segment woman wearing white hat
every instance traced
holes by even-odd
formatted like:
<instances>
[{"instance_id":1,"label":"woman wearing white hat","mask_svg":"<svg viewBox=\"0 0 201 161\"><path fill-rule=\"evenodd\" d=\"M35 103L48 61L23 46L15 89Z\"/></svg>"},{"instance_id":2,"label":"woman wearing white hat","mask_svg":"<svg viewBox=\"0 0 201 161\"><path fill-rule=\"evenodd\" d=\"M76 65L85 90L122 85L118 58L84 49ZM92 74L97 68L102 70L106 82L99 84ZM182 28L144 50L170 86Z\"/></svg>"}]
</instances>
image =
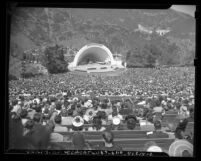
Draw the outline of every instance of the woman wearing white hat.
<instances>
[{"instance_id":1,"label":"woman wearing white hat","mask_svg":"<svg viewBox=\"0 0 201 161\"><path fill-rule=\"evenodd\" d=\"M84 131L83 127L84 123L84 121L82 117L81 116L77 116L73 118L75 119L72 120L72 129L69 130L71 131Z\"/></svg>"}]
</instances>

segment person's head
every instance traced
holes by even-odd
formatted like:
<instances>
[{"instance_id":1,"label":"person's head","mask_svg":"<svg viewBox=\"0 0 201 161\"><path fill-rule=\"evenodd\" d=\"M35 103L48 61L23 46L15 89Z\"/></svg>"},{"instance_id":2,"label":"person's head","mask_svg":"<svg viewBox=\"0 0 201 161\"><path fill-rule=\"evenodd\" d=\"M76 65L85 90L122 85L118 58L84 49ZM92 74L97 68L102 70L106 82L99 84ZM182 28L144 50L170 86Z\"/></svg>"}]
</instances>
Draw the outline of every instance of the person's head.
<instances>
[{"instance_id":1,"label":"person's head","mask_svg":"<svg viewBox=\"0 0 201 161\"><path fill-rule=\"evenodd\" d=\"M177 127L175 130L175 138L180 139L184 139L185 135L183 130Z\"/></svg>"},{"instance_id":2,"label":"person's head","mask_svg":"<svg viewBox=\"0 0 201 161\"><path fill-rule=\"evenodd\" d=\"M14 106L18 104L18 100L13 100L12 102L12 106Z\"/></svg>"},{"instance_id":3,"label":"person's head","mask_svg":"<svg viewBox=\"0 0 201 161\"><path fill-rule=\"evenodd\" d=\"M41 114L39 113L35 113L33 118L34 122L39 123L41 119Z\"/></svg>"},{"instance_id":4,"label":"person's head","mask_svg":"<svg viewBox=\"0 0 201 161\"><path fill-rule=\"evenodd\" d=\"M118 114L117 109L115 107L112 112L112 116L117 116Z\"/></svg>"},{"instance_id":5,"label":"person's head","mask_svg":"<svg viewBox=\"0 0 201 161\"><path fill-rule=\"evenodd\" d=\"M130 131L131 130L135 129L136 125L136 120L133 118L129 118L127 121L127 127Z\"/></svg>"},{"instance_id":6,"label":"person's head","mask_svg":"<svg viewBox=\"0 0 201 161\"><path fill-rule=\"evenodd\" d=\"M112 132L113 131L104 131L102 135L105 142L109 144L112 143L113 143L114 135Z\"/></svg>"},{"instance_id":7,"label":"person's head","mask_svg":"<svg viewBox=\"0 0 201 161\"><path fill-rule=\"evenodd\" d=\"M75 110L76 106L75 104L72 104L71 107L72 110Z\"/></svg>"},{"instance_id":8,"label":"person's head","mask_svg":"<svg viewBox=\"0 0 201 161\"><path fill-rule=\"evenodd\" d=\"M97 129L98 131L100 129L102 125L102 121L101 121L100 117L97 117L97 116L93 118L93 127Z\"/></svg>"},{"instance_id":9,"label":"person's head","mask_svg":"<svg viewBox=\"0 0 201 161\"><path fill-rule=\"evenodd\" d=\"M161 130L161 121L160 120L156 120L154 123L154 126L155 130Z\"/></svg>"},{"instance_id":10,"label":"person's head","mask_svg":"<svg viewBox=\"0 0 201 161\"><path fill-rule=\"evenodd\" d=\"M32 129L34 125L34 121L32 120L28 120L25 124L25 128L31 130Z\"/></svg>"},{"instance_id":11,"label":"person's head","mask_svg":"<svg viewBox=\"0 0 201 161\"><path fill-rule=\"evenodd\" d=\"M185 119L181 120L180 121L178 124L178 128L182 129L184 132L188 123L188 121L185 117Z\"/></svg>"},{"instance_id":12,"label":"person's head","mask_svg":"<svg viewBox=\"0 0 201 161\"><path fill-rule=\"evenodd\" d=\"M107 104L106 103L102 103L101 106L102 109L107 109Z\"/></svg>"},{"instance_id":13,"label":"person's head","mask_svg":"<svg viewBox=\"0 0 201 161\"><path fill-rule=\"evenodd\" d=\"M191 153L187 150L184 150L182 153L182 157L192 157Z\"/></svg>"},{"instance_id":14,"label":"person's head","mask_svg":"<svg viewBox=\"0 0 201 161\"><path fill-rule=\"evenodd\" d=\"M67 111L68 115L69 116L73 116L73 111L74 110L70 109Z\"/></svg>"},{"instance_id":15,"label":"person's head","mask_svg":"<svg viewBox=\"0 0 201 161\"><path fill-rule=\"evenodd\" d=\"M135 128L137 121L137 119L135 115L129 115L127 116L126 116L125 120L127 124L127 128L131 130L133 130Z\"/></svg>"},{"instance_id":16,"label":"person's head","mask_svg":"<svg viewBox=\"0 0 201 161\"><path fill-rule=\"evenodd\" d=\"M35 107L35 111L39 113L42 111L40 110L42 110L40 105L36 105Z\"/></svg>"},{"instance_id":17,"label":"person's head","mask_svg":"<svg viewBox=\"0 0 201 161\"><path fill-rule=\"evenodd\" d=\"M105 111L98 111L96 114L97 117L99 117L104 120L104 118L105 120L107 116Z\"/></svg>"},{"instance_id":18,"label":"person's head","mask_svg":"<svg viewBox=\"0 0 201 161\"><path fill-rule=\"evenodd\" d=\"M22 110L20 113L20 117L22 118L26 118L28 114L27 110L23 109Z\"/></svg>"},{"instance_id":19,"label":"person's head","mask_svg":"<svg viewBox=\"0 0 201 161\"><path fill-rule=\"evenodd\" d=\"M148 122L153 123L153 118L154 120L153 115L152 113L151 113L147 113L146 117Z\"/></svg>"},{"instance_id":20,"label":"person's head","mask_svg":"<svg viewBox=\"0 0 201 161\"><path fill-rule=\"evenodd\" d=\"M62 103L58 102L56 104L56 110L61 110L61 104Z\"/></svg>"},{"instance_id":21,"label":"person's head","mask_svg":"<svg viewBox=\"0 0 201 161\"><path fill-rule=\"evenodd\" d=\"M55 123L57 124L61 124L62 118L61 120L61 115L56 115L54 119Z\"/></svg>"}]
</instances>

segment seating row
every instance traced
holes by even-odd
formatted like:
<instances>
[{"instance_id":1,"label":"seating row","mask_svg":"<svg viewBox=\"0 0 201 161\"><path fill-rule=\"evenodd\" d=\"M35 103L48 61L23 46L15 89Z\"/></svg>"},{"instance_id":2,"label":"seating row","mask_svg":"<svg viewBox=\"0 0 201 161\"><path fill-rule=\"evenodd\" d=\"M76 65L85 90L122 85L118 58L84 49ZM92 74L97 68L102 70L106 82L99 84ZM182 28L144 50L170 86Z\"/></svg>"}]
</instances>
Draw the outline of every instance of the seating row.
<instances>
[{"instance_id":1,"label":"seating row","mask_svg":"<svg viewBox=\"0 0 201 161\"><path fill-rule=\"evenodd\" d=\"M124 151L128 150L129 151L142 151L144 147L147 142L152 141L156 143L159 146L168 151L169 147L174 140L175 139L163 138L161 139L114 139L114 142L122 147ZM72 147L72 143L71 141L67 141L65 142L60 142L56 143L64 147L69 150L74 150L69 148ZM104 141L102 140L91 140L87 142L93 147L99 144L99 145L104 143Z\"/></svg>"}]
</instances>

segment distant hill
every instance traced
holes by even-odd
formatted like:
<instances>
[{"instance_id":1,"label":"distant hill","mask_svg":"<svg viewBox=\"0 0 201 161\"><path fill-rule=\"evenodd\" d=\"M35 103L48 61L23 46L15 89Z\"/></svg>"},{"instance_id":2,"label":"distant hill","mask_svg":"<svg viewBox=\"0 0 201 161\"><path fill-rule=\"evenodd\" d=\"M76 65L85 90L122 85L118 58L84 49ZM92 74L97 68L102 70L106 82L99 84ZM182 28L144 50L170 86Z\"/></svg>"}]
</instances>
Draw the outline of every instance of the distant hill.
<instances>
[{"instance_id":1,"label":"distant hill","mask_svg":"<svg viewBox=\"0 0 201 161\"><path fill-rule=\"evenodd\" d=\"M167 10L152 10L110 9L75 9L53 8L18 8L13 12L11 28L11 55L20 59L23 51L32 48L39 48L46 45L56 43L61 45L79 49L83 46L89 43L101 43L107 46L112 52L116 52L122 54L124 59L131 65L142 65L153 64L156 62L161 65L174 64L192 64L195 53L195 19L189 15L169 9ZM169 32L160 35L158 31L162 31L164 30ZM128 58L128 52L131 52L129 60Z\"/></svg>"}]
</instances>

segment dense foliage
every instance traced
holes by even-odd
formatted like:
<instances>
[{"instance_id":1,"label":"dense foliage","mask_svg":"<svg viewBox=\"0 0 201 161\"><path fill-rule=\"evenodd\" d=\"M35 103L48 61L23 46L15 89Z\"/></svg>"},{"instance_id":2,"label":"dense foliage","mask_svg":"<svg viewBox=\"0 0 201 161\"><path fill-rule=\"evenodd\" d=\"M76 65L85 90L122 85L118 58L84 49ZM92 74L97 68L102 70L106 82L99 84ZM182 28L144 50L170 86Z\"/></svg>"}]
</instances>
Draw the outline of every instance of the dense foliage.
<instances>
[{"instance_id":1,"label":"dense foliage","mask_svg":"<svg viewBox=\"0 0 201 161\"><path fill-rule=\"evenodd\" d=\"M44 64L50 74L54 74L67 72L68 71L67 66L68 68L68 63L64 60L64 56L63 49L58 45L53 46L47 47L44 53Z\"/></svg>"},{"instance_id":2,"label":"dense foliage","mask_svg":"<svg viewBox=\"0 0 201 161\"><path fill-rule=\"evenodd\" d=\"M91 10L77 9L45 8L23 8L15 11L15 16L12 21L11 30L11 54L15 56L19 56L23 51L28 49L32 46L35 48L54 43L68 47L79 49L88 43L101 43L105 45L110 49L112 53L118 53L122 55L123 59L126 59L127 50L131 52L130 57L126 63L130 66L154 66L155 64L164 65L171 65L175 64L179 65L190 64L192 65L195 53L195 19L186 15L183 15L172 10L160 10L156 11L138 10ZM170 32L162 36L154 32L158 29L170 29ZM139 30L139 24L145 28L153 31L152 35L148 33ZM63 67L58 67L62 69L54 72L60 72L64 70ZM54 64L52 70L49 66L50 71L54 70ZM55 63L59 65L64 63ZM71 54L67 52L66 54Z\"/></svg>"}]
</instances>

